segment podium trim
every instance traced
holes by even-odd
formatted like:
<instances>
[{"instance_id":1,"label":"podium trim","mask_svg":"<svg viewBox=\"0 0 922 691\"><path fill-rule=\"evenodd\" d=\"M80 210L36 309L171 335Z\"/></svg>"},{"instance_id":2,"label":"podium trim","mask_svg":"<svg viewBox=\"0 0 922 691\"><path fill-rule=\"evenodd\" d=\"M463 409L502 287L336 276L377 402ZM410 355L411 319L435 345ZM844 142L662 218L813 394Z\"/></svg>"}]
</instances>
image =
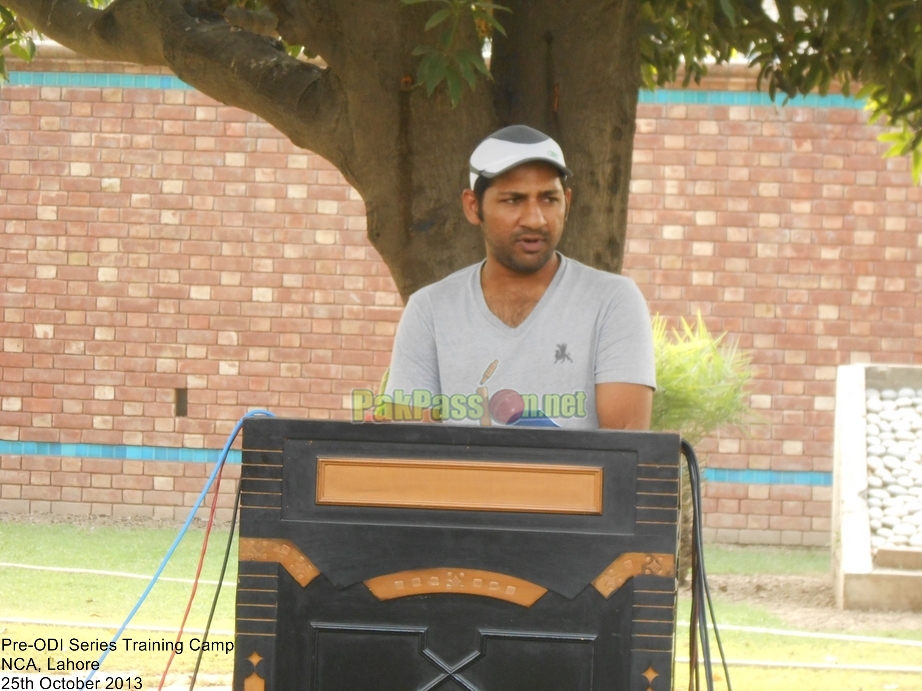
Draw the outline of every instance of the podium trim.
<instances>
[{"instance_id":1,"label":"podium trim","mask_svg":"<svg viewBox=\"0 0 922 691\"><path fill-rule=\"evenodd\" d=\"M546 589L533 583L508 575L475 569L455 568L434 568L428 569L407 571L375 577L364 582L371 592L380 600L388 600L417 595L447 593L481 596L502 600L526 607L530 607L548 591Z\"/></svg>"},{"instance_id":2,"label":"podium trim","mask_svg":"<svg viewBox=\"0 0 922 691\"><path fill-rule=\"evenodd\" d=\"M241 537L239 541L239 561L246 561L279 563L302 587L306 587L316 576L320 575L320 571L301 551L292 541L286 539L270 538L249 538Z\"/></svg>"}]
</instances>

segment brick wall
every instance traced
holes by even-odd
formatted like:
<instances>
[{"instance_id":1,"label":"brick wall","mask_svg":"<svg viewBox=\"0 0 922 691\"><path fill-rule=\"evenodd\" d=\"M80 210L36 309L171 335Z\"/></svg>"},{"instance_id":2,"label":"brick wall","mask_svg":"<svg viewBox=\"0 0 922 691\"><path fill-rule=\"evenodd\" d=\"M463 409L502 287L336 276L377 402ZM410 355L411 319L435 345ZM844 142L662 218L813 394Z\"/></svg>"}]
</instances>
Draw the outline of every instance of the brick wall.
<instances>
[{"instance_id":1,"label":"brick wall","mask_svg":"<svg viewBox=\"0 0 922 691\"><path fill-rule=\"evenodd\" d=\"M887 147L876 140L882 129L866 125L867 113L855 107L773 107L645 104L639 107L625 271L641 285L653 311L672 317L702 314L713 333L726 332L751 354L756 378L751 403L761 422L740 433L726 432L702 445L714 468L831 472L836 365L852 363L919 363L922 359L922 223L918 217L922 192L911 183L906 159L881 157ZM707 487L706 510L710 537L726 541L827 544L830 537L830 487L713 483ZM710 89L751 89L751 82L740 75L733 79L711 79Z\"/></svg>"},{"instance_id":2,"label":"brick wall","mask_svg":"<svg viewBox=\"0 0 922 691\"><path fill-rule=\"evenodd\" d=\"M214 466L193 462L143 461L130 460L8 454L0 457L0 477L3 493L0 503L0 512L110 515L122 517L142 516L184 522L199 496ZM218 491L216 518L225 522L231 519L240 465L228 463L223 471ZM203 519L208 517L214 494L211 490L204 499L196 515Z\"/></svg>"},{"instance_id":3,"label":"brick wall","mask_svg":"<svg viewBox=\"0 0 922 691\"><path fill-rule=\"evenodd\" d=\"M237 418L254 406L292 417L343 418L349 390L376 385L386 365L401 303L384 265L366 240L363 202L327 162L294 146L260 120L189 90L170 88L41 87L13 85L0 88L0 443L79 445L62 456L41 455L43 447L0 456L0 511L174 512L175 505L187 506L206 466L155 461L78 458L83 445L219 449ZM746 471L787 471L765 481L710 482L706 491L709 537L727 541L826 544L829 538L830 487L793 484L831 471L835 368L839 363L922 361L920 191L911 184L904 159L886 159L863 110L835 101L784 107L731 104L732 95L752 92L752 78L744 72L724 71L708 81L705 104L644 102L639 108L625 272L639 283L654 311L674 320L701 312L712 332L726 332L753 356L756 379L751 402L762 421L741 432L726 431L701 445L712 468ZM130 67L57 58L12 69L33 72L122 73ZM176 389L188 389L187 416L175 416ZM662 101L689 100L683 93L663 91Z\"/></svg>"}]
</instances>

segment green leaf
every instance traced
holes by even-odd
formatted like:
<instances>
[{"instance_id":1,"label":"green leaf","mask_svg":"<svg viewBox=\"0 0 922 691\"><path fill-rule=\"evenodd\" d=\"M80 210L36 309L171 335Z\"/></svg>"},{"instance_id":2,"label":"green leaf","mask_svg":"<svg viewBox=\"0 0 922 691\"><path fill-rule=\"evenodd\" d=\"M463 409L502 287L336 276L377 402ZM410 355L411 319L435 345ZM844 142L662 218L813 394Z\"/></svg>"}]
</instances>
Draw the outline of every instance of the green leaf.
<instances>
[{"instance_id":1,"label":"green leaf","mask_svg":"<svg viewBox=\"0 0 922 691\"><path fill-rule=\"evenodd\" d=\"M914 184L919 184L920 180L922 177L922 152L918 148L913 150L912 155L912 176Z\"/></svg>"},{"instance_id":2,"label":"green leaf","mask_svg":"<svg viewBox=\"0 0 922 691\"><path fill-rule=\"evenodd\" d=\"M10 52L18 58L24 61L30 61L31 57L29 51L25 47L18 43L14 43L10 44L9 47Z\"/></svg>"},{"instance_id":3,"label":"green leaf","mask_svg":"<svg viewBox=\"0 0 922 691\"><path fill-rule=\"evenodd\" d=\"M479 51L468 48L460 48L456 54L456 60L460 66L464 65L477 71L489 79L493 78L484 61L482 54ZM471 72L473 78L477 77Z\"/></svg>"},{"instance_id":4,"label":"green leaf","mask_svg":"<svg viewBox=\"0 0 922 691\"><path fill-rule=\"evenodd\" d=\"M810 93L815 88L821 77L821 64L818 59L813 61L803 83L803 93Z\"/></svg>"},{"instance_id":5,"label":"green leaf","mask_svg":"<svg viewBox=\"0 0 922 691\"><path fill-rule=\"evenodd\" d=\"M415 56L424 55L435 53L439 52L433 47L429 45L419 45L414 48L411 54Z\"/></svg>"},{"instance_id":6,"label":"green leaf","mask_svg":"<svg viewBox=\"0 0 922 691\"><path fill-rule=\"evenodd\" d=\"M454 66L450 66L445 73L445 78L448 89L448 91L453 108L457 106L460 101L463 86L460 74Z\"/></svg>"},{"instance_id":7,"label":"green leaf","mask_svg":"<svg viewBox=\"0 0 922 691\"><path fill-rule=\"evenodd\" d=\"M450 25L441 31L437 44L441 52L446 53L452 52L452 48L455 42L458 26L457 16L455 17Z\"/></svg>"},{"instance_id":8,"label":"green leaf","mask_svg":"<svg viewBox=\"0 0 922 691\"><path fill-rule=\"evenodd\" d=\"M456 55L456 65L460 74L468 84L473 91L476 87L477 77L475 71L472 65L468 60L462 59L460 55Z\"/></svg>"},{"instance_id":9,"label":"green leaf","mask_svg":"<svg viewBox=\"0 0 922 691\"><path fill-rule=\"evenodd\" d=\"M889 133L885 133L878 136L878 140L882 142L901 142L905 141L906 137L905 132L891 132Z\"/></svg>"},{"instance_id":10,"label":"green leaf","mask_svg":"<svg viewBox=\"0 0 922 691\"><path fill-rule=\"evenodd\" d=\"M729 21L732 27L736 27L736 14L729 0L720 0L721 9Z\"/></svg>"},{"instance_id":11,"label":"green leaf","mask_svg":"<svg viewBox=\"0 0 922 691\"><path fill-rule=\"evenodd\" d=\"M427 95L431 95L439 84L445 79L448 66L448 61L447 57L441 54L433 54L424 58L420 65L419 80L425 87L427 91Z\"/></svg>"},{"instance_id":12,"label":"green leaf","mask_svg":"<svg viewBox=\"0 0 922 691\"><path fill-rule=\"evenodd\" d=\"M5 57L0 52L0 82L9 82L9 76L6 68Z\"/></svg>"},{"instance_id":13,"label":"green leaf","mask_svg":"<svg viewBox=\"0 0 922 691\"><path fill-rule=\"evenodd\" d=\"M505 36L507 35L506 31L502 25L490 14L486 12L478 10L474 10L473 13L474 17L483 21L493 27L493 29Z\"/></svg>"},{"instance_id":14,"label":"green leaf","mask_svg":"<svg viewBox=\"0 0 922 691\"><path fill-rule=\"evenodd\" d=\"M430 30L443 22L453 15L453 9L444 9L433 14L427 22L424 27L426 31Z\"/></svg>"}]
</instances>

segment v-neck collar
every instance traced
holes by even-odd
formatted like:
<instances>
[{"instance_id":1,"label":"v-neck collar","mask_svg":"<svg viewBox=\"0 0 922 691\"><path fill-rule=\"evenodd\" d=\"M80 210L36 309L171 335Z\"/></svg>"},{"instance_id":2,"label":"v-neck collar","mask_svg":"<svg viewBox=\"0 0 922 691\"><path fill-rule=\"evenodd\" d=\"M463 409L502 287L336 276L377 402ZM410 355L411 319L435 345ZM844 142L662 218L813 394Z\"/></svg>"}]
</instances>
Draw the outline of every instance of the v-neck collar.
<instances>
[{"instance_id":1,"label":"v-neck collar","mask_svg":"<svg viewBox=\"0 0 922 691\"><path fill-rule=\"evenodd\" d=\"M559 260L558 268L552 280L535 306L522 323L515 327L509 326L492 312L486 302L481 281L481 273L486 261L482 261L472 275L472 288L477 305L485 319L495 328L506 335L518 336L526 332L538 318L540 313L551 299L553 293L561 281L569 260L559 252L554 251Z\"/></svg>"}]
</instances>

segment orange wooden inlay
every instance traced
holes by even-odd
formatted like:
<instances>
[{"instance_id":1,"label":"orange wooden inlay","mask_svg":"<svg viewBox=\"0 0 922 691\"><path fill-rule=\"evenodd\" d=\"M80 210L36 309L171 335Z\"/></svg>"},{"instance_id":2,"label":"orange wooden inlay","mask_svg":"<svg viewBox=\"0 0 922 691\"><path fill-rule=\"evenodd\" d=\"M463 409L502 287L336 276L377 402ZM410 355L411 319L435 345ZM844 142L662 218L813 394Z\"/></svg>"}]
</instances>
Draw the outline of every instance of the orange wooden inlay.
<instances>
[{"instance_id":1,"label":"orange wooden inlay","mask_svg":"<svg viewBox=\"0 0 922 691\"><path fill-rule=\"evenodd\" d=\"M670 577L675 577L675 557L669 554L661 553L624 553L608 566L591 584L606 598L621 587L631 578L638 575L650 575Z\"/></svg>"},{"instance_id":2,"label":"orange wooden inlay","mask_svg":"<svg viewBox=\"0 0 922 691\"><path fill-rule=\"evenodd\" d=\"M375 506L379 507L578 514L602 514L603 472L601 467L472 461L347 458L318 458L317 475L317 503L327 505Z\"/></svg>"},{"instance_id":3,"label":"orange wooden inlay","mask_svg":"<svg viewBox=\"0 0 922 691\"><path fill-rule=\"evenodd\" d=\"M380 601L416 595L443 593L451 593L482 596L508 601L528 608L547 592L545 588L521 579L502 574L474 569L459 569L436 568L401 572L377 577L363 582Z\"/></svg>"},{"instance_id":4,"label":"orange wooden inlay","mask_svg":"<svg viewBox=\"0 0 922 691\"><path fill-rule=\"evenodd\" d=\"M294 543L286 539L250 538L239 538L239 557L240 561L275 562L281 564L290 575L303 587L309 584L321 572L300 550Z\"/></svg>"}]
</instances>

